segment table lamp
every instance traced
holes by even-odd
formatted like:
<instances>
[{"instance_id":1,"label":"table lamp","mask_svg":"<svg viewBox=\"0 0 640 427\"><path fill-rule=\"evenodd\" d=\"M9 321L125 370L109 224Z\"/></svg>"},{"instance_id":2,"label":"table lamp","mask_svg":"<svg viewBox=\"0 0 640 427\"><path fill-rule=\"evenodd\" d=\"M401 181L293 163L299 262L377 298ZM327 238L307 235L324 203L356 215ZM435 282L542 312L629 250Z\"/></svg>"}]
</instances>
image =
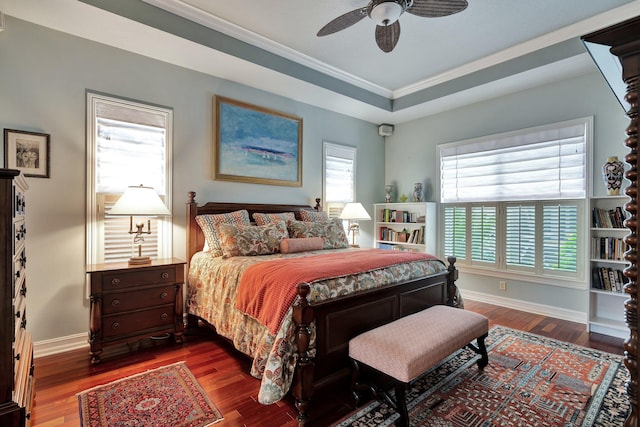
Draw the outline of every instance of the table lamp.
<instances>
[{"instance_id":1,"label":"table lamp","mask_svg":"<svg viewBox=\"0 0 640 427\"><path fill-rule=\"evenodd\" d=\"M352 235L352 247L357 247L356 240L356 235L359 234L359 220L371 220L371 218L361 203L357 202L346 203L339 217L340 219L349 220L349 231Z\"/></svg>"},{"instance_id":2,"label":"table lamp","mask_svg":"<svg viewBox=\"0 0 640 427\"><path fill-rule=\"evenodd\" d=\"M170 212L153 188L141 185L137 186L129 186L125 192L118 200L108 213L110 215L130 216L130 227L128 233L132 235L132 253L129 261L129 265L143 265L151 263L151 259L147 256L142 256L142 245L144 242L143 234L151 234L150 220L147 218L147 231L144 230L144 221L136 222L136 230L133 229L133 216L139 216L148 217L169 216Z\"/></svg>"}]
</instances>

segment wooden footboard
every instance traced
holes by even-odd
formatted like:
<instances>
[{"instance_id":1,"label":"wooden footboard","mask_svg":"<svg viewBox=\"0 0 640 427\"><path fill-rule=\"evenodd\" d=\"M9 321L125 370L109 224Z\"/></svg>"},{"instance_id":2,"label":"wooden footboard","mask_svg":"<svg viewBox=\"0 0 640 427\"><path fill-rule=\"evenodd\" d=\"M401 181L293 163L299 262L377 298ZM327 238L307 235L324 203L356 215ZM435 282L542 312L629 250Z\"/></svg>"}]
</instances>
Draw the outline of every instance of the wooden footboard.
<instances>
[{"instance_id":1,"label":"wooden footboard","mask_svg":"<svg viewBox=\"0 0 640 427\"><path fill-rule=\"evenodd\" d=\"M439 274L382 288L375 289L319 303L310 304L307 298L310 291L308 284L298 285L298 298L294 307L294 321L296 325L296 340L298 360L291 390L298 410L298 425L303 426L308 424L310 402L315 391L342 384L347 388L350 375L350 366L348 362L348 341L363 332L437 304L452 304L455 293L455 281L457 277L454 257L450 257L447 271ZM310 356L311 322L315 322L316 331L315 356Z\"/></svg>"}]
</instances>

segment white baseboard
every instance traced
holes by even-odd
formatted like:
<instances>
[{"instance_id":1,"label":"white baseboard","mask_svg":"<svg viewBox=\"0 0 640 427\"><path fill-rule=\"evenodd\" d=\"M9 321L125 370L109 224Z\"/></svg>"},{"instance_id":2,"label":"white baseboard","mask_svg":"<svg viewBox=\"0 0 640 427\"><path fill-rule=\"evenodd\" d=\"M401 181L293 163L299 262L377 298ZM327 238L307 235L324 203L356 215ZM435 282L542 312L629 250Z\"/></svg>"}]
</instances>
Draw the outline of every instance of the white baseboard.
<instances>
[{"instance_id":1,"label":"white baseboard","mask_svg":"<svg viewBox=\"0 0 640 427\"><path fill-rule=\"evenodd\" d=\"M532 313L580 323L587 325L587 314L579 311L570 310L503 297L476 292L464 289L462 289L463 295L463 299L467 299L501 306L509 308ZM64 337L40 341L34 343L34 358L57 354L65 352L89 347L87 340L87 333L83 333Z\"/></svg>"},{"instance_id":2,"label":"white baseboard","mask_svg":"<svg viewBox=\"0 0 640 427\"><path fill-rule=\"evenodd\" d=\"M555 318L583 324L587 325L587 313L574 310L570 310L556 307L503 297L471 291L466 289L461 289L463 300L467 299L490 304L497 305L504 307Z\"/></svg>"},{"instance_id":3,"label":"white baseboard","mask_svg":"<svg viewBox=\"0 0 640 427\"><path fill-rule=\"evenodd\" d=\"M70 351L89 347L87 340L87 332L53 339L34 342L34 358L52 355Z\"/></svg>"}]
</instances>

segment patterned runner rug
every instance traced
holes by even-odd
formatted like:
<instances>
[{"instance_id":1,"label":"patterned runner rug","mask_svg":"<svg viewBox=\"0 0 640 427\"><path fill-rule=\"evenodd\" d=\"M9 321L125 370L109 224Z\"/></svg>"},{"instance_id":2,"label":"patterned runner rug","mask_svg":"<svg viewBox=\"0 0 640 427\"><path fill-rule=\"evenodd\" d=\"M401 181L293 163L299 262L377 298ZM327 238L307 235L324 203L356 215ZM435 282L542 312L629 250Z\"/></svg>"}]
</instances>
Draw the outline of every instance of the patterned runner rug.
<instances>
[{"instance_id":1,"label":"patterned runner rug","mask_svg":"<svg viewBox=\"0 0 640 427\"><path fill-rule=\"evenodd\" d=\"M78 396L81 423L81 427L136 426L173 427L206 427L221 421L223 417L196 379L183 362L173 364L128 377L81 392Z\"/></svg>"},{"instance_id":2,"label":"patterned runner rug","mask_svg":"<svg viewBox=\"0 0 640 427\"><path fill-rule=\"evenodd\" d=\"M489 352L489 365L481 373L475 363L479 356L467 349L458 351L417 380L407 392L410 426L439 427L449 426L472 427L514 426L559 427L623 426L629 405L625 392L625 382L628 378L628 372L619 356L503 327L497 326L492 328L486 341ZM360 408L333 426L392 426L400 416L389 405L373 400Z\"/></svg>"}]
</instances>

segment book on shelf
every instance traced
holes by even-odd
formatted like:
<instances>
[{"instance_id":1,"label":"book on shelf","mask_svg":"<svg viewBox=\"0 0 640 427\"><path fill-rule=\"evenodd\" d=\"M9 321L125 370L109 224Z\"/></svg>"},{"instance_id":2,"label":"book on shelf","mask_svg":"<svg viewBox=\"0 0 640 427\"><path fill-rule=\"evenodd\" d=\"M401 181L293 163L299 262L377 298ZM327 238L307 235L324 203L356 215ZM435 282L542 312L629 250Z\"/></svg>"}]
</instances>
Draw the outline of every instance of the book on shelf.
<instances>
[{"instance_id":1,"label":"book on shelf","mask_svg":"<svg viewBox=\"0 0 640 427\"><path fill-rule=\"evenodd\" d=\"M397 231L390 227L379 227L379 240L383 241L394 242L417 244L424 244L424 226L422 226L409 231Z\"/></svg>"},{"instance_id":2,"label":"book on shelf","mask_svg":"<svg viewBox=\"0 0 640 427\"><path fill-rule=\"evenodd\" d=\"M380 211L379 219L380 218L382 222L410 223L414 223L418 222L419 217L418 213L402 210L398 210L385 208Z\"/></svg>"},{"instance_id":3,"label":"book on shelf","mask_svg":"<svg viewBox=\"0 0 640 427\"><path fill-rule=\"evenodd\" d=\"M624 253L627 251L628 247L623 238L617 237L603 237L593 236L591 239L591 258L594 259L613 260L624 261Z\"/></svg>"},{"instance_id":4,"label":"book on shelf","mask_svg":"<svg viewBox=\"0 0 640 427\"><path fill-rule=\"evenodd\" d=\"M611 209L606 209L594 207L592 213L593 211L593 227L598 228L624 228L624 220L627 218L621 206Z\"/></svg>"},{"instance_id":5,"label":"book on shelf","mask_svg":"<svg viewBox=\"0 0 640 427\"><path fill-rule=\"evenodd\" d=\"M620 269L614 269L607 267L592 267L592 281L591 285L592 289L596 289L621 293L623 290L623 286L629 281Z\"/></svg>"}]
</instances>

